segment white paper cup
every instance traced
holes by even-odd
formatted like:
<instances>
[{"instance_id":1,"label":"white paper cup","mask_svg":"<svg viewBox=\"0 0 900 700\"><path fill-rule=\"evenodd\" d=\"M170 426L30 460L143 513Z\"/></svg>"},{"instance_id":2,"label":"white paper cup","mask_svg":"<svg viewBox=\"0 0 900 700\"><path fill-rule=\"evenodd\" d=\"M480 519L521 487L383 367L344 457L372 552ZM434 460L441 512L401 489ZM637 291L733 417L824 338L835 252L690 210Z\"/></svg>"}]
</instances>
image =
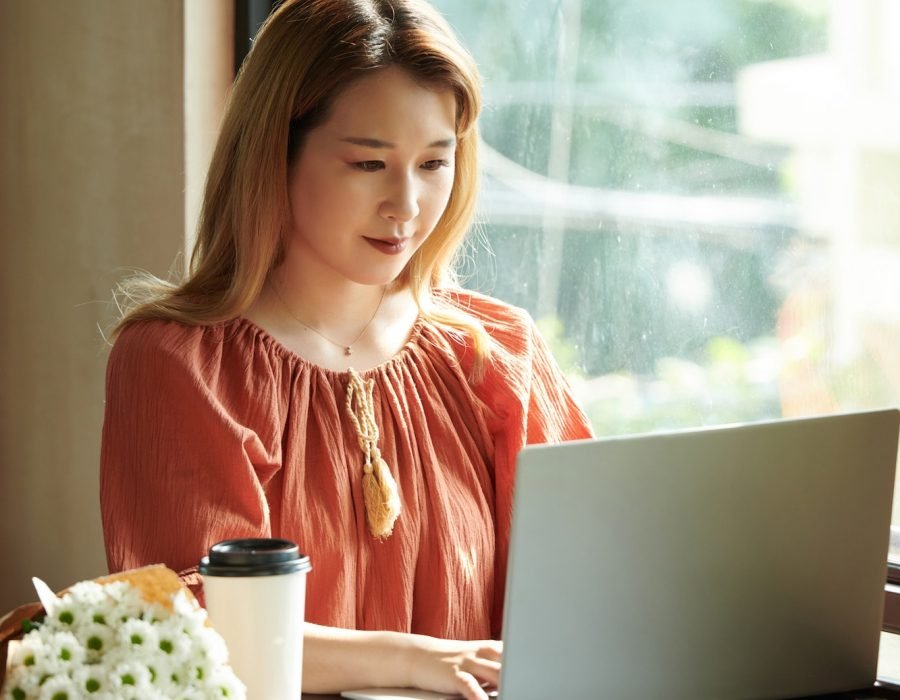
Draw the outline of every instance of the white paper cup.
<instances>
[{"instance_id":1,"label":"white paper cup","mask_svg":"<svg viewBox=\"0 0 900 700\"><path fill-rule=\"evenodd\" d=\"M302 689L302 660L306 574L311 568L308 557L300 553L296 543L281 539L237 539L216 543L201 561L199 568L203 578L206 605L211 623L227 644L231 668L247 688L248 700L299 700Z\"/></svg>"}]
</instances>

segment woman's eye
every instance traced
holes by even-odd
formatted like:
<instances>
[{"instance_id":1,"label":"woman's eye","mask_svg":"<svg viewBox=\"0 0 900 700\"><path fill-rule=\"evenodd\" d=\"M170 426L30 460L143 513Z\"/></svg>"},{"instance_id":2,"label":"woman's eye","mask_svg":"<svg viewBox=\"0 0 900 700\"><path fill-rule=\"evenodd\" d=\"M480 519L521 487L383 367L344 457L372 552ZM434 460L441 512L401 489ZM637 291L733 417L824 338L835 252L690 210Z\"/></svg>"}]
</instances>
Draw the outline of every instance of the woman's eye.
<instances>
[{"instance_id":1,"label":"woman's eye","mask_svg":"<svg viewBox=\"0 0 900 700\"><path fill-rule=\"evenodd\" d=\"M368 161L364 161L356 162L352 164L354 168L367 172L374 172L384 168L384 163L381 161L372 160Z\"/></svg>"},{"instance_id":2,"label":"woman's eye","mask_svg":"<svg viewBox=\"0 0 900 700\"><path fill-rule=\"evenodd\" d=\"M425 162L421 167L426 170L435 171L441 168L449 166L449 161L442 159L438 159L434 160L430 160Z\"/></svg>"}]
</instances>

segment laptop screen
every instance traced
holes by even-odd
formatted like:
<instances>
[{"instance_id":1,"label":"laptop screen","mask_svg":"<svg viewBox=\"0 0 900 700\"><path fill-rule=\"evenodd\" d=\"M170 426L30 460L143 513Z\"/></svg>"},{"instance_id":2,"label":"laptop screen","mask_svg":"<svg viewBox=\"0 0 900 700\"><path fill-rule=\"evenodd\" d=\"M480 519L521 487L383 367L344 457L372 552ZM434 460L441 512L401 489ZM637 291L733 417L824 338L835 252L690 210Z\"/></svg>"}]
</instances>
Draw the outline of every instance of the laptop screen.
<instances>
[{"instance_id":1,"label":"laptop screen","mask_svg":"<svg viewBox=\"0 0 900 700\"><path fill-rule=\"evenodd\" d=\"M875 680L900 411L890 410L524 448L519 457L506 600L501 696L518 700L553 697L563 690L572 697L791 697L865 687Z\"/></svg>"}]
</instances>

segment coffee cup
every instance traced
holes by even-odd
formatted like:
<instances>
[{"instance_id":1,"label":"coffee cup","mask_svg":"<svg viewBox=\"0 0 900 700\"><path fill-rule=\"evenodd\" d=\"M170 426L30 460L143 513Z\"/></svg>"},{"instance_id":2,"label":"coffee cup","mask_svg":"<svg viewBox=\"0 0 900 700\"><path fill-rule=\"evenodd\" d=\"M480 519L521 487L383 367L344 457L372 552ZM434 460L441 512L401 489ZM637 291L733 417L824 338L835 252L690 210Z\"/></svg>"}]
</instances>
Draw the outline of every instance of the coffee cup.
<instances>
[{"instance_id":1,"label":"coffee cup","mask_svg":"<svg viewBox=\"0 0 900 700\"><path fill-rule=\"evenodd\" d=\"M247 697L251 700L298 700L302 690L302 661L306 575L311 569L309 558L301 553L295 543L282 539L249 538L223 541L213 545L200 562L199 570L203 578L205 601L211 624L223 638L228 648L231 667L247 688Z\"/></svg>"}]
</instances>

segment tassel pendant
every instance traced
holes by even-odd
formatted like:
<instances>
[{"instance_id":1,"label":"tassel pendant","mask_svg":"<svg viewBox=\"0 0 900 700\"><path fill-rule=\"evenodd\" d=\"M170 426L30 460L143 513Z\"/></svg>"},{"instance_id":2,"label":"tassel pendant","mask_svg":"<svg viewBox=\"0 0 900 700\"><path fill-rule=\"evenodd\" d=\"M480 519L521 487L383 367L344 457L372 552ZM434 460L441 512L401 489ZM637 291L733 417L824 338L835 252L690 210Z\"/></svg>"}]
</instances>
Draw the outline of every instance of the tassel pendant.
<instances>
[{"instance_id":1,"label":"tassel pendant","mask_svg":"<svg viewBox=\"0 0 900 700\"><path fill-rule=\"evenodd\" d=\"M378 448L378 428L376 422L373 397L374 383L372 379L365 381L352 367L349 371L349 381L347 389L346 408L348 415L356 430L360 448L364 456L362 486L366 516L370 531L375 539L382 540L391 535L396 521L401 511L401 503L396 482ZM350 347L346 346L346 353L350 355Z\"/></svg>"}]
</instances>

